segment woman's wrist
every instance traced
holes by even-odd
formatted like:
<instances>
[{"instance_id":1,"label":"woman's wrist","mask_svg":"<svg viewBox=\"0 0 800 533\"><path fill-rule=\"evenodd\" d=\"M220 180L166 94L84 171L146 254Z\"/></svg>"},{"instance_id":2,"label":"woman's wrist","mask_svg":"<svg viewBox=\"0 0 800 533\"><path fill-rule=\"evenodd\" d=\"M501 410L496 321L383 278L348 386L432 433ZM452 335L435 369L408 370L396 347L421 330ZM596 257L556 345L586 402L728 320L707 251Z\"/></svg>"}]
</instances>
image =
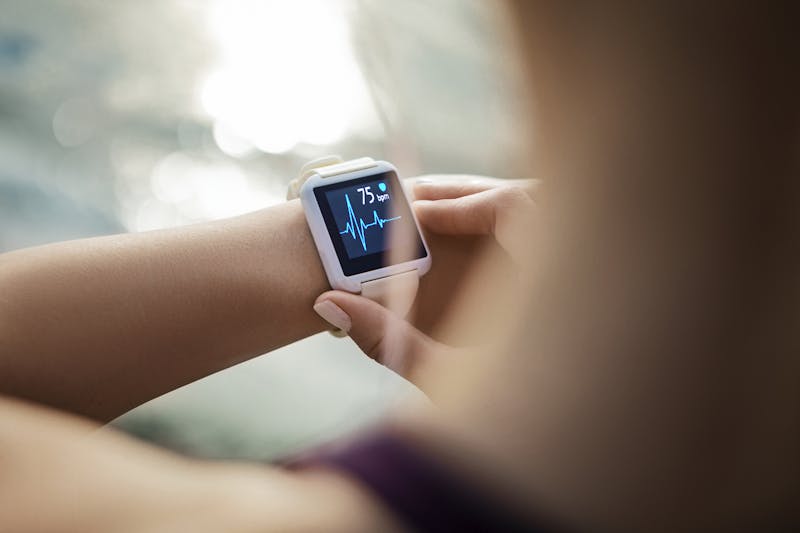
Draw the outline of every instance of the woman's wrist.
<instances>
[{"instance_id":1,"label":"woman's wrist","mask_svg":"<svg viewBox=\"0 0 800 533\"><path fill-rule=\"evenodd\" d=\"M182 385L323 330L325 325L312 309L315 298L329 287L299 202L292 201L235 218L146 233L109 236L54 244L5 254L0 261L0 282L3 286L3 304L0 308L4 333L0 350L4 358L0 380L0 392L106 421L131 408Z\"/></svg>"},{"instance_id":2,"label":"woman's wrist","mask_svg":"<svg viewBox=\"0 0 800 533\"><path fill-rule=\"evenodd\" d=\"M256 316L269 317L278 328L269 334L267 349L273 349L326 329L326 324L312 311L314 301L318 295L330 288L299 200L293 200L264 210L224 221L240 241L237 247L238 264L229 265L245 280L242 297L247 298L253 297L253 312ZM270 329L265 322L265 331Z\"/></svg>"}]
</instances>

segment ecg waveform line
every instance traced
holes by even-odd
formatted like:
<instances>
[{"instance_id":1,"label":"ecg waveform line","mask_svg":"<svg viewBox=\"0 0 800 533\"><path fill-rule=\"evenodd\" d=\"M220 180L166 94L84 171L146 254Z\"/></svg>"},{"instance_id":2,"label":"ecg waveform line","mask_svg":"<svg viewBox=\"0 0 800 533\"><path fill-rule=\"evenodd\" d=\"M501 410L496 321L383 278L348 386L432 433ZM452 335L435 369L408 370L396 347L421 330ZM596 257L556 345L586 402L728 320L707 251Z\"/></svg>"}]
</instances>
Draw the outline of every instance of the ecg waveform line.
<instances>
[{"instance_id":1,"label":"ecg waveform line","mask_svg":"<svg viewBox=\"0 0 800 533\"><path fill-rule=\"evenodd\" d=\"M379 216L376 210L373 210L373 221L369 223L365 223L363 219L356 217L349 198L349 194L345 194L349 220L346 225L344 230L340 230L340 235L350 234L353 239L360 240L362 247L366 253L367 247L365 237L365 233L366 229L377 225L382 229L386 223L400 219L400 216L384 219Z\"/></svg>"}]
</instances>

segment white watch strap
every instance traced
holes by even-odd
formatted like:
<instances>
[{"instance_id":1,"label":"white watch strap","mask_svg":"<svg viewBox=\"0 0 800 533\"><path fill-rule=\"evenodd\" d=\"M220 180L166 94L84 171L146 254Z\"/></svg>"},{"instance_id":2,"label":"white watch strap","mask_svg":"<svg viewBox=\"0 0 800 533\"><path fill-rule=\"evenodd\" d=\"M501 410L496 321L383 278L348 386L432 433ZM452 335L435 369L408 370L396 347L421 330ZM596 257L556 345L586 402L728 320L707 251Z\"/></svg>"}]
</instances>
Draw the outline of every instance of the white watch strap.
<instances>
[{"instance_id":1,"label":"white watch strap","mask_svg":"<svg viewBox=\"0 0 800 533\"><path fill-rule=\"evenodd\" d=\"M366 157L345 161L339 155L332 155L315 159L304 165L301 169L298 177L290 181L287 192L287 200L298 198L301 187L310 176L316 173L324 177L329 177L341 174L369 168L376 165L375 161L370 157Z\"/></svg>"},{"instance_id":2,"label":"white watch strap","mask_svg":"<svg viewBox=\"0 0 800 533\"><path fill-rule=\"evenodd\" d=\"M416 269L406 272L369 281L362 283L361 294L366 297L381 304L400 316L405 317L410 310L415 299L419 284L419 274ZM345 161L338 154L314 159L302 167L298 177L290 182L287 193L287 200L298 198L301 187L310 176L316 173L324 177L329 177L341 174L369 168L377 165L372 158L366 157Z\"/></svg>"}]
</instances>

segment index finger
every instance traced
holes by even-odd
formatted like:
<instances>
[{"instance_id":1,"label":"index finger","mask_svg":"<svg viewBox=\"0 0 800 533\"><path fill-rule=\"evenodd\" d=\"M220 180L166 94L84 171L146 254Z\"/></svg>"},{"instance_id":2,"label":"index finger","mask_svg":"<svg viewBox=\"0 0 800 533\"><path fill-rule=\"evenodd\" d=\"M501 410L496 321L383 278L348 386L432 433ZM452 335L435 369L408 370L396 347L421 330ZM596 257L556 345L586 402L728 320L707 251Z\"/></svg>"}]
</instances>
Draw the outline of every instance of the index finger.
<instances>
[{"instance_id":1,"label":"index finger","mask_svg":"<svg viewBox=\"0 0 800 533\"><path fill-rule=\"evenodd\" d=\"M434 200L453 199L480 193L489 190L504 187L515 187L524 191L532 198L540 181L532 179L504 179L475 176L470 179L453 180L450 176L443 176L442 180L438 180L426 178L421 178L414 183L414 197L418 200Z\"/></svg>"},{"instance_id":2,"label":"index finger","mask_svg":"<svg viewBox=\"0 0 800 533\"><path fill-rule=\"evenodd\" d=\"M452 199L479 193L501 186L491 181L474 180L462 182L455 181L441 182L416 182L414 189L414 197L418 200L435 200Z\"/></svg>"}]
</instances>

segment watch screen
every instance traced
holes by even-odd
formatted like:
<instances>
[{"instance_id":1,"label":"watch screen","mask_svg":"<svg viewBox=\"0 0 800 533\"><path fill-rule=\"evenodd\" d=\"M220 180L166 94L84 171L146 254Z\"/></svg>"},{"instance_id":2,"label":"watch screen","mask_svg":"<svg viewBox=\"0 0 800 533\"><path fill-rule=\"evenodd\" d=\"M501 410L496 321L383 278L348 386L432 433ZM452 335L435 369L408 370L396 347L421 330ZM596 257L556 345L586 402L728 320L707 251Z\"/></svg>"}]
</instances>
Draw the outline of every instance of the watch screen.
<instances>
[{"instance_id":1,"label":"watch screen","mask_svg":"<svg viewBox=\"0 0 800 533\"><path fill-rule=\"evenodd\" d=\"M426 252L407 201L395 172L390 171L341 183L316 187L314 193L344 274L348 276L425 257Z\"/></svg>"}]
</instances>

